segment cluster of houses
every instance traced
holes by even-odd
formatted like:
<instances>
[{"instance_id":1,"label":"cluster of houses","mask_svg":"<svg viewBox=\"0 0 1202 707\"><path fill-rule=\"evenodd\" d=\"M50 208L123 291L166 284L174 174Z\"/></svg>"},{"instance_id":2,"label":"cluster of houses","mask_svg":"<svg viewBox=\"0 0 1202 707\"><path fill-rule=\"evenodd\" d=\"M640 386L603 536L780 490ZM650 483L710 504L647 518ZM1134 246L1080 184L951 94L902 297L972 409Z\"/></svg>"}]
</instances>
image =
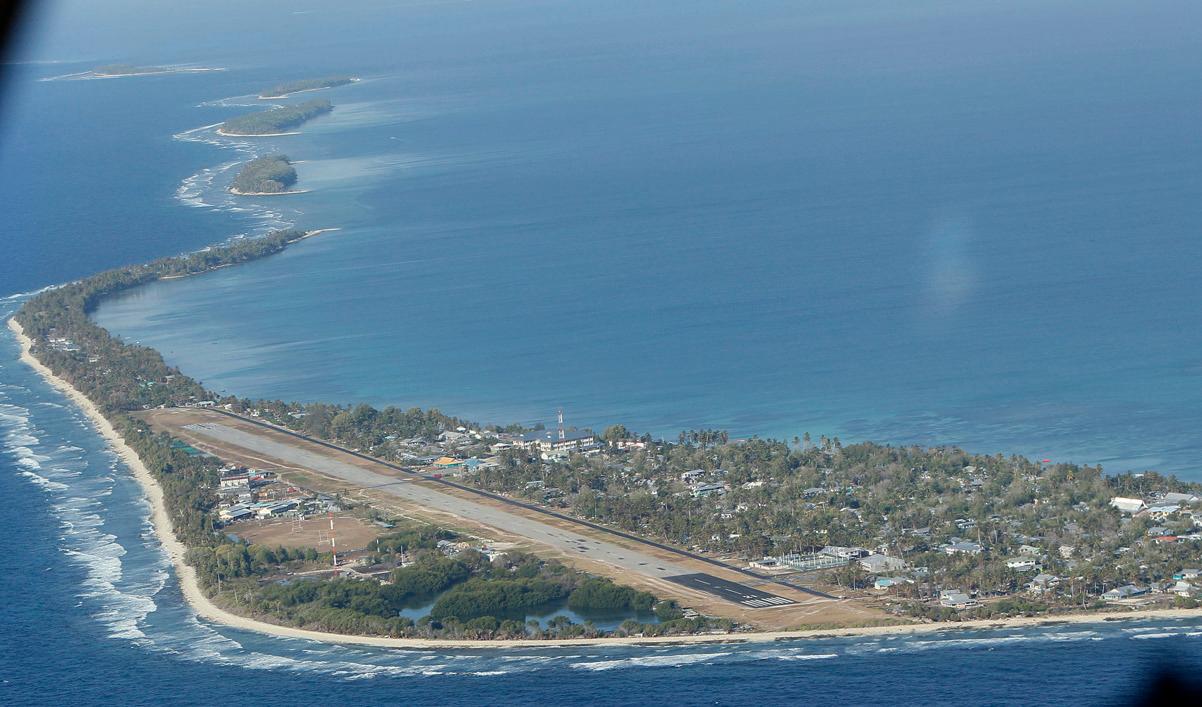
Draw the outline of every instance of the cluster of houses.
<instances>
[{"instance_id":1,"label":"cluster of houses","mask_svg":"<svg viewBox=\"0 0 1202 707\"><path fill-rule=\"evenodd\" d=\"M1148 502L1141 498L1116 497L1111 500L1110 505L1131 518L1147 518L1156 523L1148 528L1147 534L1155 543L1187 543L1202 540L1202 510L1196 507L1202 499L1192 494L1172 492L1159 495ZM1174 529L1159 523L1170 523Z\"/></svg>"},{"instance_id":2,"label":"cluster of houses","mask_svg":"<svg viewBox=\"0 0 1202 707\"><path fill-rule=\"evenodd\" d=\"M455 429L442 432L435 441L421 437L399 440L388 440L403 449L402 457L408 461L430 467L437 473L453 474L462 471L473 471L497 466L499 462L497 456L506 450L519 449L538 455L545 460L565 459L572 454L597 454L604 447L601 441L592 431L573 428L553 430L538 430L526 433L489 432L460 426ZM492 456L466 456L465 450L476 447L487 438L496 439L487 449ZM642 441L626 440L628 444L643 445Z\"/></svg>"},{"instance_id":3,"label":"cluster of houses","mask_svg":"<svg viewBox=\"0 0 1202 707\"><path fill-rule=\"evenodd\" d=\"M729 487L721 481L707 481L706 478L718 478L725 477L728 472L722 469L717 469L711 472L701 469L694 469L681 473L680 480L688 489L687 493L691 493L696 498L703 498L713 496L722 496L728 493Z\"/></svg>"},{"instance_id":4,"label":"cluster of houses","mask_svg":"<svg viewBox=\"0 0 1202 707\"><path fill-rule=\"evenodd\" d=\"M339 510L335 500L329 496L311 494L282 482L271 472L246 469L232 465L228 465L222 469L217 491L222 499L217 509L218 519L226 524L255 519L263 519Z\"/></svg>"},{"instance_id":5,"label":"cluster of houses","mask_svg":"<svg viewBox=\"0 0 1202 707\"><path fill-rule=\"evenodd\" d=\"M805 572L844 567L854 562L863 570L872 574L881 574L906 570L909 564L900 558L875 552L859 547L826 546L815 552L809 553L793 553L772 557L766 557L749 563L749 568L773 572Z\"/></svg>"},{"instance_id":6,"label":"cluster of houses","mask_svg":"<svg viewBox=\"0 0 1202 707\"><path fill-rule=\"evenodd\" d=\"M1154 593L1171 594L1182 597L1193 598L1197 597L1202 589L1202 570L1194 568L1180 570L1173 575L1172 581L1153 582L1146 586L1141 586L1134 584L1125 584L1102 593L1102 599L1106 601L1123 603L1127 600L1138 599Z\"/></svg>"},{"instance_id":7,"label":"cluster of houses","mask_svg":"<svg viewBox=\"0 0 1202 707\"><path fill-rule=\"evenodd\" d=\"M912 584L928 575L925 568L910 568L903 559L882 552L872 552L864 548L827 546L818 551L806 554L797 553L763 558L749 563L750 568L773 574L816 571L841 567L856 563L865 572L875 576L872 585L876 590L884 592ZM1145 517L1154 522L1170 522L1178 530L1174 533L1166 526L1154 525L1148 528L1148 534L1154 542L1188 542L1202 537L1198 532L1182 532L1184 525L1202 529L1202 511L1193 510L1201 500L1192 494L1166 493L1146 502L1142 499L1114 498L1110 505L1131 517ZM1016 555L1004 560L1006 569L1032 577L1022 585L1025 592L1036 597L1057 592L1066 580L1046 571L1047 558L1045 549L1031 543L1040 539L1017 536L1022 540ZM1122 603L1146 601L1151 594L1170 594L1194 598L1202 596L1202 572L1196 569L1183 569L1173 575L1172 581L1152 582L1145 586L1126 584L1109 589L1100 596L1104 601ZM942 589L936 601L939 606L959 610L980 606L980 602L973 594L960 589ZM948 555L980 556L986 549L981 543L953 536L949 541L935 547ZM1049 548L1058 563L1070 567L1077 561L1078 547L1061 543ZM684 473L681 480L687 484L698 484L705 474L700 469ZM971 520L957 519L954 526L961 531L971 531L975 525ZM929 529L920 529L915 535L930 536Z\"/></svg>"}]
</instances>

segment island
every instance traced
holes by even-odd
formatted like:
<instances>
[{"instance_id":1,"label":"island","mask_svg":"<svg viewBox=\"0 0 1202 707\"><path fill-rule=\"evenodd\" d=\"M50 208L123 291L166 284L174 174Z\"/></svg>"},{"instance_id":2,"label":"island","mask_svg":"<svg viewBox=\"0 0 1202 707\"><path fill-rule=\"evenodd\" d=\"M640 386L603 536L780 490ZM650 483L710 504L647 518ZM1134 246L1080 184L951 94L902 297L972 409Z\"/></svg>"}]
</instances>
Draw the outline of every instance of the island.
<instances>
[{"instance_id":1,"label":"island","mask_svg":"<svg viewBox=\"0 0 1202 707\"><path fill-rule=\"evenodd\" d=\"M262 100L283 98L292 94L336 87L349 84L359 80L349 76L333 76L331 77L305 79L288 82L274 86L264 91L257 97Z\"/></svg>"},{"instance_id":2,"label":"island","mask_svg":"<svg viewBox=\"0 0 1202 707\"><path fill-rule=\"evenodd\" d=\"M142 66L119 63L99 66L89 71L55 78L116 78L165 74L213 72L224 70L219 68L191 66Z\"/></svg>"},{"instance_id":3,"label":"island","mask_svg":"<svg viewBox=\"0 0 1202 707\"><path fill-rule=\"evenodd\" d=\"M113 270L58 288L53 296L32 298L9 324L24 343L24 359L69 394L86 411L135 472L155 506L156 527L177 564L187 597L206 615L261 630L264 625L343 634L407 638L502 639L595 638L607 632L559 617L537 628L522 620L529 611L569 606L573 612L626 612L629 617L615 635L663 635L732 630L735 622L687 613L678 603L565 564L557 558L533 555L510 541L501 553L477 534L413 521L410 516L367 506L319 478L277 470L250 469L233 458L203 452L180 437L163 433L147 416L156 411L206 412L213 393L165 362L155 350L119 341L86 316L100 298L154 280L195 275L273 254L317 232L282 231L260 238L244 239L188 255ZM424 434L461 423L437 411L386 412L407 435ZM273 533L244 522L247 507L259 519L296 518L300 532ZM400 614L406 607L429 605L418 622ZM341 546L331 542L334 512L339 515ZM303 502L290 497L305 487ZM265 499L242 505L242 499Z\"/></svg>"},{"instance_id":4,"label":"island","mask_svg":"<svg viewBox=\"0 0 1202 707\"><path fill-rule=\"evenodd\" d=\"M241 137L282 135L311 119L330 112L333 108L330 102L324 99L313 99L296 105L273 108L269 110L239 116L226 121L216 130L220 135Z\"/></svg>"},{"instance_id":5,"label":"island","mask_svg":"<svg viewBox=\"0 0 1202 707\"><path fill-rule=\"evenodd\" d=\"M110 77L152 74L170 73L176 70L171 68L158 66L139 66L127 64L112 64L94 68L91 73L98 77Z\"/></svg>"},{"instance_id":6,"label":"island","mask_svg":"<svg viewBox=\"0 0 1202 707\"><path fill-rule=\"evenodd\" d=\"M271 195L299 193L288 189L297 182L297 174L288 157L281 154L273 154L253 159L244 166L236 176L230 188L231 192L238 195Z\"/></svg>"},{"instance_id":7,"label":"island","mask_svg":"<svg viewBox=\"0 0 1202 707\"><path fill-rule=\"evenodd\" d=\"M317 232L282 231L181 256L112 270L33 295L9 322L22 345L22 358L79 404L128 464L152 501L156 530L175 563L185 595L203 616L244 628L306 638L387 645L498 645L536 641L768 641L791 637L1195 615L1202 582L1202 485L1151 472L1106 475L1100 467L935 447L845 444L836 437L801 435L789 440L733 439L722 430L686 430L671 440L639 435L616 423L598 433L557 425L553 430L480 424L431 410L250 399L219 395L164 361L158 351L114 337L88 316L101 299L157 280L195 275L276 254ZM600 629L588 612L617 612L618 624ZM558 614L546 622L529 617L575 611L584 621Z\"/></svg>"}]
</instances>

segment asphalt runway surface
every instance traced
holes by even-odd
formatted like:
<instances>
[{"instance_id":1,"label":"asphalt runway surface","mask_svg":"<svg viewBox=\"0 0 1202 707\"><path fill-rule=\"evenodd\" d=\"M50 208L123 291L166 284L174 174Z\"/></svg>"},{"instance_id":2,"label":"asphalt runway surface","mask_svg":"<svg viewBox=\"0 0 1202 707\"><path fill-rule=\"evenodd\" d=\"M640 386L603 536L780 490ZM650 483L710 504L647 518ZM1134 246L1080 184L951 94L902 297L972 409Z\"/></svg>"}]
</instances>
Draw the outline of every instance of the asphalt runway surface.
<instances>
[{"instance_id":1,"label":"asphalt runway surface","mask_svg":"<svg viewBox=\"0 0 1202 707\"><path fill-rule=\"evenodd\" d=\"M763 608L795 604L795 601L705 573L694 573L685 575L665 577L667 580L683 586L699 590L721 598L753 608Z\"/></svg>"}]
</instances>

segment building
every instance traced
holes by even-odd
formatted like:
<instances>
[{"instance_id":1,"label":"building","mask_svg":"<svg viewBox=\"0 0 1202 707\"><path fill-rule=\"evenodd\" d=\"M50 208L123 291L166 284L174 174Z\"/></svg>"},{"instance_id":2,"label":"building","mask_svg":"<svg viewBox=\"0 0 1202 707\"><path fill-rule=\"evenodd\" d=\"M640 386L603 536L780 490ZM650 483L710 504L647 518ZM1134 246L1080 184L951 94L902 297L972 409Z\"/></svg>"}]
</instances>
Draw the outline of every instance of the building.
<instances>
[{"instance_id":1,"label":"building","mask_svg":"<svg viewBox=\"0 0 1202 707\"><path fill-rule=\"evenodd\" d=\"M818 552L821 554L848 560L866 557L872 553L863 548L857 547L825 546Z\"/></svg>"},{"instance_id":2,"label":"building","mask_svg":"<svg viewBox=\"0 0 1202 707\"><path fill-rule=\"evenodd\" d=\"M1028 571L1033 571L1040 568L1040 564L1035 559L1029 558L1018 558L1007 560L1006 564L1007 568L1021 572Z\"/></svg>"},{"instance_id":3,"label":"building","mask_svg":"<svg viewBox=\"0 0 1202 707\"><path fill-rule=\"evenodd\" d=\"M1192 584L1182 580L1178 580L1175 584L1170 587L1168 591L1176 595L1186 597L1192 597L1196 590Z\"/></svg>"},{"instance_id":4,"label":"building","mask_svg":"<svg viewBox=\"0 0 1202 707\"><path fill-rule=\"evenodd\" d=\"M237 504L229 507L221 508L218 512L218 516L222 521L229 522L248 518L254 515L254 511L248 504Z\"/></svg>"},{"instance_id":5,"label":"building","mask_svg":"<svg viewBox=\"0 0 1202 707\"><path fill-rule=\"evenodd\" d=\"M760 560L749 561L749 568L774 571L786 568L779 558L771 557L765 557Z\"/></svg>"},{"instance_id":6,"label":"building","mask_svg":"<svg viewBox=\"0 0 1202 707\"><path fill-rule=\"evenodd\" d=\"M1199 497L1193 494L1173 492L1163 494L1161 501L1166 504L1183 505L1192 505L1198 503Z\"/></svg>"},{"instance_id":7,"label":"building","mask_svg":"<svg viewBox=\"0 0 1202 707\"><path fill-rule=\"evenodd\" d=\"M893 576L895 577L881 577L875 580L874 587L877 590L885 590L895 586L899 586L907 584L913 584L913 580L905 577Z\"/></svg>"},{"instance_id":8,"label":"building","mask_svg":"<svg viewBox=\"0 0 1202 707\"><path fill-rule=\"evenodd\" d=\"M573 428L558 432L546 430L529 433L520 437L520 443L523 448L533 451L540 451L546 453L554 452L583 451L597 448L599 444L596 436L590 431L584 431Z\"/></svg>"},{"instance_id":9,"label":"building","mask_svg":"<svg viewBox=\"0 0 1202 707\"><path fill-rule=\"evenodd\" d=\"M1154 506L1148 507L1146 511L1150 517L1158 521L1163 521L1179 511L1179 506L1172 504L1159 504Z\"/></svg>"},{"instance_id":10,"label":"building","mask_svg":"<svg viewBox=\"0 0 1202 707\"><path fill-rule=\"evenodd\" d=\"M1128 584L1110 590L1102 594L1102 599L1106 601L1114 601L1132 598L1143 595L1148 593L1148 589L1138 587L1132 584Z\"/></svg>"},{"instance_id":11,"label":"building","mask_svg":"<svg viewBox=\"0 0 1202 707\"><path fill-rule=\"evenodd\" d=\"M1040 573L1033 578L1027 587L1030 592L1037 595L1050 591L1060 584L1060 579L1053 575L1046 573Z\"/></svg>"},{"instance_id":12,"label":"building","mask_svg":"<svg viewBox=\"0 0 1202 707\"><path fill-rule=\"evenodd\" d=\"M1147 506L1142 499L1119 497L1113 497L1109 505L1119 510L1120 512L1133 515L1146 510Z\"/></svg>"},{"instance_id":13,"label":"building","mask_svg":"<svg viewBox=\"0 0 1202 707\"><path fill-rule=\"evenodd\" d=\"M907 567L907 563L903 560L899 558L878 554L872 554L859 559L859 564L865 571L876 574L886 572L903 570Z\"/></svg>"},{"instance_id":14,"label":"building","mask_svg":"<svg viewBox=\"0 0 1202 707\"><path fill-rule=\"evenodd\" d=\"M693 496L699 498L714 495L724 495L727 491L726 487L720 483L711 483L707 484L698 484L693 490Z\"/></svg>"},{"instance_id":15,"label":"building","mask_svg":"<svg viewBox=\"0 0 1202 707\"><path fill-rule=\"evenodd\" d=\"M973 555L980 554L983 550L982 546L976 543L967 541L961 541L944 546L943 550L947 555L964 554L968 554Z\"/></svg>"},{"instance_id":16,"label":"building","mask_svg":"<svg viewBox=\"0 0 1202 707\"><path fill-rule=\"evenodd\" d=\"M940 594L940 605L944 607L962 610L980 605L976 600L967 594L959 590L942 590Z\"/></svg>"},{"instance_id":17,"label":"building","mask_svg":"<svg viewBox=\"0 0 1202 707\"><path fill-rule=\"evenodd\" d=\"M694 469L682 473L680 478L683 483L690 484L696 483L698 481L706 474L705 470L701 469Z\"/></svg>"},{"instance_id":18,"label":"building","mask_svg":"<svg viewBox=\"0 0 1202 707\"><path fill-rule=\"evenodd\" d=\"M282 500L278 501L256 504L255 509L255 515L260 518L266 518L281 515L290 510L297 508L299 504L294 500Z\"/></svg>"},{"instance_id":19,"label":"building","mask_svg":"<svg viewBox=\"0 0 1202 707\"><path fill-rule=\"evenodd\" d=\"M250 484L250 475L247 473L235 474L222 477L220 481L220 488L224 491L231 491L248 488Z\"/></svg>"},{"instance_id":20,"label":"building","mask_svg":"<svg viewBox=\"0 0 1202 707\"><path fill-rule=\"evenodd\" d=\"M791 553L779 557L781 563L794 570L803 572L842 567L849 564L849 559L821 553L813 554L805 554Z\"/></svg>"}]
</instances>

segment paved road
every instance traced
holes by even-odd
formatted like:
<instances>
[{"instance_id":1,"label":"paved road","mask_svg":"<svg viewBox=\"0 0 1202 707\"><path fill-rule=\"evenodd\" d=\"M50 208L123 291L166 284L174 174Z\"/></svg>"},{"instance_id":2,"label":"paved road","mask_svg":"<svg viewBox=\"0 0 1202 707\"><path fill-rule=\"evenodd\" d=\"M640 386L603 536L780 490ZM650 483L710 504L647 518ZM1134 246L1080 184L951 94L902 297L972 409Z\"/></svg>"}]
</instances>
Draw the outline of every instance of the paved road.
<instances>
[{"instance_id":1,"label":"paved road","mask_svg":"<svg viewBox=\"0 0 1202 707\"><path fill-rule=\"evenodd\" d=\"M382 475L335 458L218 423L187 424L186 429L200 436L255 452L296 466L311 469L362 487L375 489L428 508L446 512L518 535L574 555L578 554L644 575L662 578L693 573L692 569L657 558L649 554L602 540L587 538L522 515L434 490L408 479Z\"/></svg>"},{"instance_id":2,"label":"paved road","mask_svg":"<svg viewBox=\"0 0 1202 707\"><path fill-rule=\"evenodd\" d=\"M753 608L762 608L787 605L797 603L792 600L711 575L703 573L667 577L668 580L686 587L697 589L718 597Z\"/></svg>"},{"instance_id":3,"label":"paved road","mask_svg":"<svg viewBox=\"0 0 1202 707\"><path fill-rule=\"evenodd\" d=\"M639 544L655 548L675 555L718 567L762 581L763 577L744 568L731 565L714 559L633 535L584 520L563 515L554 511L444 479L433 479L426 476L428 480L485 498L585 527ZM334 444L249 418L221 410L208 410L238 421L298 439L357 458L411 475L415 477L420 476L407 469ZM664 576L672 574L669 565L660 561L656 564L641 559L635 564L634 571L653 576ZM834 600L834 596L799 585L787 584L788 588L806 593L819 598ZM272 442L280 447L286 449L293 449L320 460L330 458L286 445ZM552 530L576 541L588 543L593 542L558 529L551 526ZM613 555L615 559L628 557L634 552L616 545L622 551L622 555ZM464 503L471 503L460 498L447 496L462 509ZM381 477L386 480L385 487L401 482L391 477ZM204 423L204 425L213 425L238 432L232 428L214 423ZM581 548L578 543L573 549L577 552L587 552L586 548ZM257 435L240 432L250 438L259 439ZM726 599L731 598L718 592L709 592ZM353 469L365 471L359 467L343 464ZM625 564L610 563L622 567L629 567ZM648 571L647 567L652 567L655 571ZM337 473L325 472L338 477ZM458 510L449 511L458 514ZM286 458L272 454L278 458ZM560 544L552 544L554 548ZM603 559L595 555L595 559ZM516 514L505 514L511 516Z\"/></svg>"}]
</instances>

